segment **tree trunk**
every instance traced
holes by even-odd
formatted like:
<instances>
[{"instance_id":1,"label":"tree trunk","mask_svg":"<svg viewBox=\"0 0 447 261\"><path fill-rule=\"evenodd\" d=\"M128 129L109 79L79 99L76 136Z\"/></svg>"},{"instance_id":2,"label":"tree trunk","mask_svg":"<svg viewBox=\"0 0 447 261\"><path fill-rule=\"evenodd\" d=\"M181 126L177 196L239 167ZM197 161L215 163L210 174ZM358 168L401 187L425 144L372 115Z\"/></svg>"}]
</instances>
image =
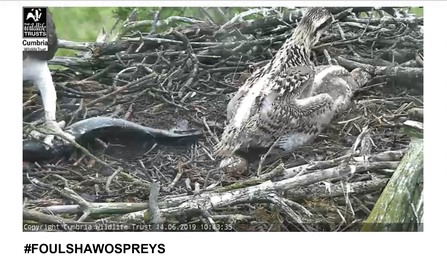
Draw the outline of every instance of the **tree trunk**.
<instances>
[{"instance_id":1,"label":"tree trunk","mask_svg":"<svg viewBox=\"0 0 447 261\"><path fill-rule=\"evenodd\" d=\"M399 165L364 224L361 231L422 231L423 215L423 149L422 124L418 122L406 121L404 131L410 135L412 139L407 153L401 161Z\"/></svg>"}]
</instances>

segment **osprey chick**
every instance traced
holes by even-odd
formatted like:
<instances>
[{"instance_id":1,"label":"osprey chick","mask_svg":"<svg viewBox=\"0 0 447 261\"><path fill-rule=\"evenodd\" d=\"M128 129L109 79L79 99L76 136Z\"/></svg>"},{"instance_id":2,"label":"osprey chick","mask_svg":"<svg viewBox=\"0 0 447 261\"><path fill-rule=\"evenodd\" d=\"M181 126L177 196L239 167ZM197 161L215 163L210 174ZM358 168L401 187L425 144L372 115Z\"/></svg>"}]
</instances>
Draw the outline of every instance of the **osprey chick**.
<instances>
[{"instance_id":1,"label":"osprey chick","mask_svg":"<svg viewBox=\"0 0 447 261\"><path fill-rule=\"evenodd\" d=\"M215 152L219 155L227 157L222 163L232 162L231 158L237 157L241 152L250 154L250 150L262 148L267 149L276 143L276 151L289 151L312 141L324 128L338 111L346 109L349 104L353 89L359 86L347 70L339 66L327 66L316 69L310 59L311 48L317 43L322 33L334 22L334 18L326 9L317 7L309 10L298 24L292 35L282 46L271 61L251 75L228 104L227 111L228 123Z\"/></svg>"}]
</instances>

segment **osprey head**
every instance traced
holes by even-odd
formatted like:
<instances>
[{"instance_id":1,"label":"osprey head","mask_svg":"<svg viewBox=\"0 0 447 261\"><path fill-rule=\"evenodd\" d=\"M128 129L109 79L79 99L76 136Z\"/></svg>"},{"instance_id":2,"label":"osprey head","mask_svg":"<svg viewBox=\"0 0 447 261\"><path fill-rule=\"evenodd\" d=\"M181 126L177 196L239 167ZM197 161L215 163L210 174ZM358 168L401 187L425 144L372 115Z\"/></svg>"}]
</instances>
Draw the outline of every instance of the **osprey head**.
<instances>
[{"instance_id":1,"label":"osprey head","mask_svg":"<svg viewBox=\"0 0 447 261\"><path fill-rule=\"evenodd\" d=\"M360 68L357 68L351 71L351 75L355 81L356 81L359 86L360 87L364 87L371 79L372 78L370 74L364 69Z\"/></svg>"},{"instance_id":2,"label":"osprey head","mask_svg":"<svg viewBox=\"0 0 447 261\"><path fill-rule=\"evenodd\" d=\"M305 43L306 47L310 48L317 43L321 35L329 26L335 22L333 15L327 10L321 7L310 8L298 24L295 30L294 35L296 41L300 43Z\"/></svg>"}]
</instances>

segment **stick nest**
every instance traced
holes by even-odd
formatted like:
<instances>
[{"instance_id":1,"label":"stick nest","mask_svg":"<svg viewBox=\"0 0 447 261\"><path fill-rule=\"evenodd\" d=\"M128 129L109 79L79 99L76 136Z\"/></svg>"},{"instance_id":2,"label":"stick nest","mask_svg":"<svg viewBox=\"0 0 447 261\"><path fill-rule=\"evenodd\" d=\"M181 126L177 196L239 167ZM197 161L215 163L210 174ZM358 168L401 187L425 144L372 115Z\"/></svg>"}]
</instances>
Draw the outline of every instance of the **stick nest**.
<instances>
[{"instance_id":1,"label":"stick nest","mask_svg":"<svg viewBox=\"0 0 447 261\"><path fill-rule=\"evenodd\" d=\"M222 25L187 17L172 17L166 20L136 21L127 20L111 34L105 34L93 43L79 43L60 40L59 47L79 50L75 57L56 57L48 63L64 67L52 71L58 95L58 119L63 119L69 124L94 116L123 118L150 127L164 129L196 129L204 131L204 138L195 144L186 146L145 145L140 142L118 144L112 141L105 143L106 150L94 154L108 165L100 164L83 155L76 155L69 160L43 164L31 164L24 167L24 223L79 224L76 228L60 227L61 230L87 230L89 225L108 224L152 225L151 230L303 231L358 231L405 152L410 139L399 131L403 122L411 116L407 110L423 107L423 18L390 8L372 13L370 8L330 8L339 23L332 26L313 50L313 59L316 65L339 64L350 70L360 67L367 69L374 78L354 96L351 109L334 120L315 142L262 167L261 175L256 175L258 166L253 166L248 177L230 177L217 167L220 160L213 157L212 151L225 126L227 103L252 72L272 58L291 33L303 14L304 8L283 9L252 9L239 14ZM31 122L43 117L42 103L31 90L24 93L24 121ZM160 25L172 26L167 32L151 33Z\"/></svg>"}]
</instances>

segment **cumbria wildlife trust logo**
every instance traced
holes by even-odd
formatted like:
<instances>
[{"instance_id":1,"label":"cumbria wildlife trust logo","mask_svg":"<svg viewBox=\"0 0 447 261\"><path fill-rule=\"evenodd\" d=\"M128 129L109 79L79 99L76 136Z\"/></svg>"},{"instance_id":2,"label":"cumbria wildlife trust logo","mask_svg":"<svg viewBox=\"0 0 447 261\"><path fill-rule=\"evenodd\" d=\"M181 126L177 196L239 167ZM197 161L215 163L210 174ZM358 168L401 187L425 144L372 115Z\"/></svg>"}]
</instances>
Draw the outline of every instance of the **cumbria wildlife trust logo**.
<instances>
[{"instance_id":1,"label":"cumbria wildlife trust logo","mask_svg":"<svg viewBox=\"0 0 447 261\"><path fill-rule=\"evenodd\" d=\"M30 19L30 18L34 20L34 22L39 22L39 21L42 16L42 9L40 8L32 8L30 12L27 13L26 21ZM33 12L34 10L34 14Z\"/></svg>"},{"instance_id":2,"label":"cumbria wildlife trust logo","mask_svg":"<svg viewBox=\"0 0 447 261\"><path fill-rule=\"evenodd\" d=\"M22 42L23 46L23 51L48 51L48 39L47 16L47 7L23 7L23 38Z\"/></svg>"}]
</instances>

